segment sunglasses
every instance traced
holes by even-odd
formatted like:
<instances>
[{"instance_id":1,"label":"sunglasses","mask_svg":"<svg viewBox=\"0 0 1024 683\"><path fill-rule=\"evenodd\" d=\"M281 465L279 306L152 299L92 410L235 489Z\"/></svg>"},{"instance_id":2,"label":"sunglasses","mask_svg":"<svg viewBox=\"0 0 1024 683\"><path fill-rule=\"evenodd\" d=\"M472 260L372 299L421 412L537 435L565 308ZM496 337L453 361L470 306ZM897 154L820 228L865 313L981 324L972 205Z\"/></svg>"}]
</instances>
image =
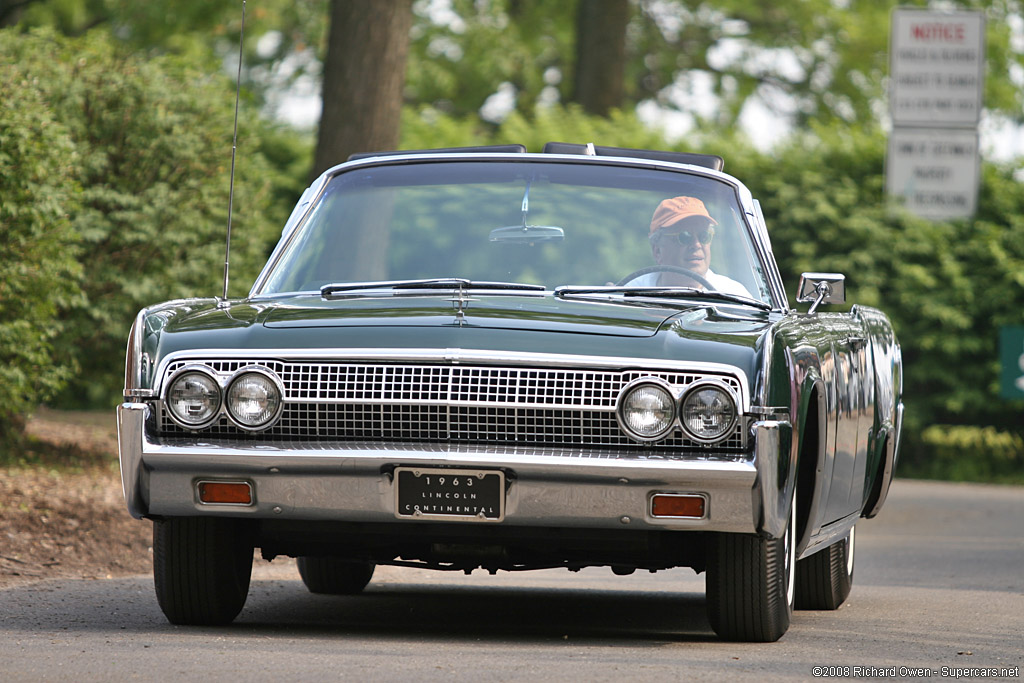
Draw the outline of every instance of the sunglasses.
<instances>
[{"instance_id":1,"label":"sunglasses","mask_svg":"<svg viewBox=\"0 0 1024 683\"><path fill-rule=\"evenodd\" d=\"M695 239L702 245L706 245L710 244L715 234L714 227L709 227L702 229L693 231L689 230L685 230L675 233L664 233L663 239L675 239L680 245L687 246Z\"/></svg>"}]
</instances>

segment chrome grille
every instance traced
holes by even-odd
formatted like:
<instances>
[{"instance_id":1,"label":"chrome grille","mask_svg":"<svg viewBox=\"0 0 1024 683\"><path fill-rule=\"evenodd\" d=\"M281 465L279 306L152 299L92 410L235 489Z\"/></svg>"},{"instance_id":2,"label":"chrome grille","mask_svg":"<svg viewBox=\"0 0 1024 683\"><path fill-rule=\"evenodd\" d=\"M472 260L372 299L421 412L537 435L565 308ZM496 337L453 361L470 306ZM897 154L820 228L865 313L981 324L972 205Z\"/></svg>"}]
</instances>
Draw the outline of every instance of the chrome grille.
<instances>
[{"instance_id":1,"label":"chrome grille","mask_svg":"<svg viewBox=\"0 0 1024 683\"><path fill-rule=\"evenodd\" d=\"M710 375L702 373L680 371L513 367L462 364L340 363L246 359L204 361L214 372L225 378L246 365L260 364L278 374L285 385L285 405L280 421L271 429L252 436L234 427L225 417L201 432L205 435L229 437L322 440L484 442L568 446L643 447L622 434L614 415L616 397L627 383L641 377L659 377L674 385L686 386ZM715 449L741 450L744 445L742 420L731 435ZM701 448L678 433L654 447L658 448ZM186 433L160 410L160 431L169 435ZM740 396L740 382L730 375L713 375L730 385ZM183 360L167 366L164 379L182 367L197 361Z\"/></svg>"}]
</instances>

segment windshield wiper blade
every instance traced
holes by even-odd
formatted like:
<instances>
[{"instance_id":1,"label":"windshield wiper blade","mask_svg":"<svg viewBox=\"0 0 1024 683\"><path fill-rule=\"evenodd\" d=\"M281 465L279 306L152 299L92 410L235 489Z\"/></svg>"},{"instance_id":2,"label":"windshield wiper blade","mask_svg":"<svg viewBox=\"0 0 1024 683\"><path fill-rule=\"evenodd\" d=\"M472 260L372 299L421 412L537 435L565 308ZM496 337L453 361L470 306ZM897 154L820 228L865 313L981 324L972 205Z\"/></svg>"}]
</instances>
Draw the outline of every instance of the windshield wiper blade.
<instances>
[{"instance_id":1,"label":"windshield wiper blade","mask_svg":"<svg viewBox=\"0 0 1024 683\"><path fill-rule=\"evenodd\" d=\"M325 297L344 292L377 289L390 289L394 290L413 289L485 289L500 290L545 291L545 286L532 284L501 282L477 281L461 278L428 278L430 279L400 280L329 284L322 286L320 290L321 296Z\"/></svg>"},{"instance_id":2,"label":"windshield wiper blade","mask_svg":"<svg viewBox=\"0 0 1024 683\"><path fill-rule=\"evenodd\" d=\"M618 294L631 297L675 298L701 298L752 306L766 310L772 310L771 305L752 298L740 295L716 291L707 291L689 287L669 287L649 286L645 287L615 286L560 286L555 289L555 296L598 294Z\"/></svg>"}]
</instances>

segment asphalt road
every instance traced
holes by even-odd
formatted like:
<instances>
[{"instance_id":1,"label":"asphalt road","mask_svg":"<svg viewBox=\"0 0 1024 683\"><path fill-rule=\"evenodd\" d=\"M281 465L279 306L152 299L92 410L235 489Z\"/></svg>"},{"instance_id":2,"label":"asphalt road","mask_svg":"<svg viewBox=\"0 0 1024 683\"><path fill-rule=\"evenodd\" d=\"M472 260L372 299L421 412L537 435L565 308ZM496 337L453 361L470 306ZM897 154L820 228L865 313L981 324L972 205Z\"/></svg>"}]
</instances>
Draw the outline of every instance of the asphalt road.
<instances>
[{"instance_id":1,"label":"asphalt road","mask_svg":"<svg viewBox=\"0 0 1024 683\"><path fill-rule=\"evenodd\" d=\"M317 597L304 590L293 563L258 563L246 608L231 628L171 627L158 609L149 576L95 581L49 581L0 591L0 681L226 680L491 681L655 681L744 679L813 679L818 666L833 678L950 677L963 669L1008 668L1014 681L1024 669L1024 488L896 481L881 517L858 525L855 583L849 602L836 612L798 612L786 637L774 644L728 644L715 639L704 616L703 578L687 569L617 578L607 568L574 573L560 570L491 576L479 570L471 576L381 567L364 595L352 597Z\"/></svg>"}]
</instances>

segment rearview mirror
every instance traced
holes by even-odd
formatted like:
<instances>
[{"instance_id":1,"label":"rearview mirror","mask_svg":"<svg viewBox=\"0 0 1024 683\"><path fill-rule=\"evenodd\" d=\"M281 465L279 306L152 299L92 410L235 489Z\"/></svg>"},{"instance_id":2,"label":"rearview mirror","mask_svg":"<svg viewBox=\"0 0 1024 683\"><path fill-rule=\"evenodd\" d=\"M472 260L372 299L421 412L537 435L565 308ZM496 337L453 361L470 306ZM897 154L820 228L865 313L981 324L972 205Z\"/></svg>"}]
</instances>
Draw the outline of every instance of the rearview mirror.
<instances>
[{"instance_id":1,"label":"rearview mirror","mask_svg":"<svg viewBox=\"0 0 1024 683\"><path fill-rule=\"evenodd\" d=\"M536 243L563 241L564 237L564 231L561 227L528 225L510 226L493 229L490 233L489 242L499 242L532 245Z\"/></svg>"}]
</instances>

